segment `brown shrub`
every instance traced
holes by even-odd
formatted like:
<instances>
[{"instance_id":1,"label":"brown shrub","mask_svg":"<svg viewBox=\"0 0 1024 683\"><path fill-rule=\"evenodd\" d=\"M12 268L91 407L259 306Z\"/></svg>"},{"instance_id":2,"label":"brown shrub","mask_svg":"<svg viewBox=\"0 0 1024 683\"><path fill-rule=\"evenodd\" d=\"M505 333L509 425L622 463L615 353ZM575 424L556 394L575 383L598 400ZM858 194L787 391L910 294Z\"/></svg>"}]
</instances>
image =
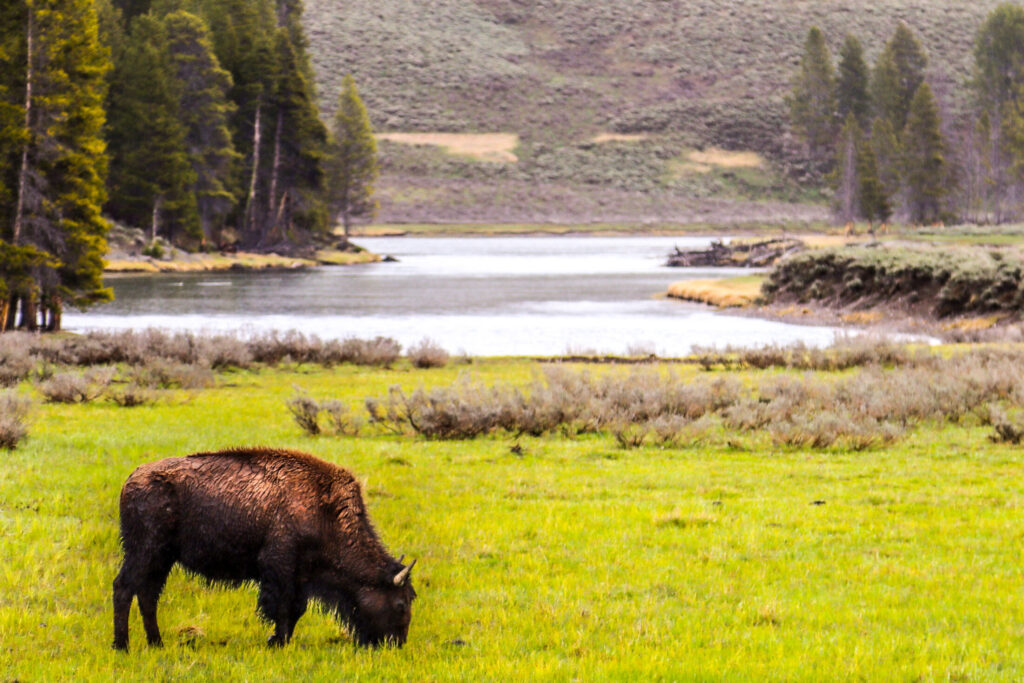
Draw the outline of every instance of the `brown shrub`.
<instances>
[{"instance_id":1,"label":"brown shrub","mask_svg":"<svg viewBox=\"0 0 1024 683\"><path fill-rule=\"evenodd\" d=\"M27 427L26 420L32 406L31 400L17 394L13 391L5 391L0 394L0 448L13 451L27 434Z\"/></svg>"},{"instance_id":2,"label":"brown shrub","mask_svg":"<svg viewBox=\"0 0 1024 683\"><path fill-rule=\"evenodd\" d=\"M150 387L133 382L108 390L107 394L111 401L122 407L133 407L151 404L155 402L157 398L156 392Z\"/></svg>"},{"instance_id":3,"label":"brown shrub","mask_svg":"<svg viewBox=\"0 0 1024 683\"><path fill-rule=\"evenodd\" d=\"M442 348L435 342L429 338L425 338L421 341L409 348L406 354L413 366L419 368L434 368L443 367L448 363L449 355L447 351Z\"/></svg>"},{"instance_id":4,"label":"brown shrub","mask_svg":"<svg viewBox=\"0 0 1024 683\"><path fill-rule=\"evenodd\" d=\"M114 368L102 368L95 370L90 370L83 374L67 372L55 374L49 379L39 384L38 388L48 402L65 403L85 403L94 400L102 395L114 377Z\"/></svg>"}]
</instances>

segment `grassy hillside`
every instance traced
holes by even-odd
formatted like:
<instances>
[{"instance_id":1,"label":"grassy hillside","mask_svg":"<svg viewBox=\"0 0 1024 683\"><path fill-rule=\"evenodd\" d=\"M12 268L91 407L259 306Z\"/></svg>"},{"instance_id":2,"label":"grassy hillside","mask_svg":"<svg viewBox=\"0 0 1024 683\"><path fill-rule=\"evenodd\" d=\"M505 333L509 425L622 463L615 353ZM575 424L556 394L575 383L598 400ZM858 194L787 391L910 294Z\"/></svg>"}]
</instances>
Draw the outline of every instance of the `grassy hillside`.
<instances>
[{"instance_id":1,"label":"grassy hillside","mask_svg":"<svg viewBox=\"0 0 1024 683\"><path fill-rule=\"evenodd\" d=\"M306 15L313 61L325 110L330 111L342 75L354 73L378 131L518 134L517 161L484 160L453 154L449 148L384 142L385 174L382 191L384 220L563 220L566 212L582 220L704 220L758 212L757 201L805 202L816 198L786 182L776 167L785 147L783 99L808 26L820 25L836 52L846 31L859 35L872 61L899 21L905 21L921 39L930 57L929 76L940 97L955 111L971 66L971 46L978 27L997 1L889 0L853 7L845 3L763 0L641 0L625 4L610 0L496 0L413 2L406 0L355 0L341 4L325 0L308 0ZM709 147L759 152L765 163L751 168L716 164L704 169L686 163L692 152ZM595 141L597 135L610 132L644 134L633 138ZM705 204L707 196L726 201L724 207ZM792 218L807 218L807 209L795 209Z\"/></svg>"}]
</instances>

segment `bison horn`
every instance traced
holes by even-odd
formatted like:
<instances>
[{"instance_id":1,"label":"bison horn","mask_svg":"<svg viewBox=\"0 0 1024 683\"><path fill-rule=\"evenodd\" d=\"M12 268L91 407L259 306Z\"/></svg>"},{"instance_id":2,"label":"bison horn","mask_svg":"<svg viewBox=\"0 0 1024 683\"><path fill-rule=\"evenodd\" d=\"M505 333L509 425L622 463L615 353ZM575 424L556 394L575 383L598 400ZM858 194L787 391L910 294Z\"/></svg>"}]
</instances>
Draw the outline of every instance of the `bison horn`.
<instances>
[{"instance_id":1,"label":"bison horn","mask_svg":"<svg viewBox=\"0 0 1024 683\"><path fill-rule=\"evenodd\" d=\"M405 555L404 554L399 557L398 562L401 565L403 563Z\"/></svg>"},{"instance_id":2,"label":"bison horn","mask_svg":"<svg viewBox=\"0 0 1024 683\"><path fill-rule=\"evenodd\" d=\"M395 575L393 581L395 586L399 587L405 584L409 577L411 571L416 562L415 558L410 564Z\"/></svg>"}]
</instances>

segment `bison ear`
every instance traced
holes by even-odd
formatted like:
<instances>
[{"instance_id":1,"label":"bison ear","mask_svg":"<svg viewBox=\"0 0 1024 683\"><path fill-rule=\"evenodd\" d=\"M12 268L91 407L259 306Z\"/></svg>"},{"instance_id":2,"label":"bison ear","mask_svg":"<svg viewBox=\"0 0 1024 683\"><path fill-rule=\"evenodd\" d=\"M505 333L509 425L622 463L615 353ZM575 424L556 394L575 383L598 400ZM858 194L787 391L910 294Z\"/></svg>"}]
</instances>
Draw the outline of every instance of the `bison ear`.
<instances>
[{"instance_id":1,"label":"bison ear","mask_svg":"<svg viewBox=\"0 0 1024 683\"><path fill-rule=\"evenodd\" d=\"M413 568L417 560L414 559L410 564L399 571L393 578L393 582L394 586L399 587L403 586L408 582L412 568Z\"/></svg>"}]
</instances>

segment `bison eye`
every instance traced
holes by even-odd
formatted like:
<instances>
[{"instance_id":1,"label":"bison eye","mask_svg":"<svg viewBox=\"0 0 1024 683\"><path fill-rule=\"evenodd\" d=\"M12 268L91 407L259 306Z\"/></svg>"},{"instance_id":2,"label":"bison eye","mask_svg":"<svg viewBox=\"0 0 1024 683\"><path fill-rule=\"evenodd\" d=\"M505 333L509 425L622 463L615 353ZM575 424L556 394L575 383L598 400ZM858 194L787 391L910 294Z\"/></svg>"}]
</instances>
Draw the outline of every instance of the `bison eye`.
<instances>
[{"instance_id":1,"label":"bison eye","mask_svg":"<svg viewBox=\"0 0 1024 683\"><path fill-rule=\"evenodd\" d=\"M400 610L405 609L406 605L406 603L404 599L399 599L395 604L396 609Z\"/></svg>"}]
</instances>

